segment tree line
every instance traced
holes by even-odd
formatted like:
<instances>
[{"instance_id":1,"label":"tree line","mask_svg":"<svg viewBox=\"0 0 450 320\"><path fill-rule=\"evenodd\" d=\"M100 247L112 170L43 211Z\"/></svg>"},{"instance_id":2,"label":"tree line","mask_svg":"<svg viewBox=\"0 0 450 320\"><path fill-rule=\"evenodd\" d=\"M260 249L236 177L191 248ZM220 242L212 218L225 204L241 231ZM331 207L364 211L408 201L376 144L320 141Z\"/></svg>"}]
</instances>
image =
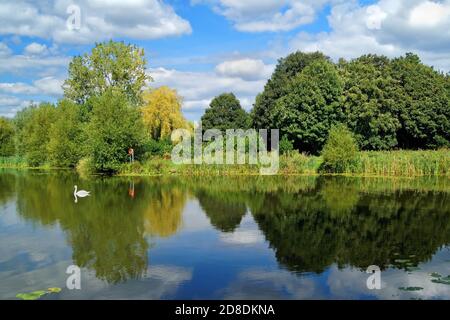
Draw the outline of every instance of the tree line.
<instances>
[{"instance_id":1,"label":"tree line","mask_svg":"<svg viewBox=\"0 0 450 320\"><path fill-rule=\"evenodd\" d=\"M422 63L418 56L410 53L394 59L376 55L366 55L350 61L342 59L336 62L319 52L310 53L296 52L279 60L275 70L256 100L252 109L248 114L233 93L224 93L214 98L201 118L203 129L263 129L278 128L282 137L281 146L285 149L292 149L311 154L319 154L323 149L332 128L351 133L358 148L362 150L431 149L450 146L450 76ZM18 112L13 119L0 118L0 156L19 156L33 166L48 164L60 167L74 167L82 160L96 171L117 171L128 159L127 151L132 147L139 161L156 154L162 155L171 150L170 134L176 128L192 129L192 125L183 116L181 111L182 99L175 90L165 87L148 89L151 79L147 72L144 50L136 46L118 42L111 41L97 44L90 53L74 57L68 66L68 77L63 86L65 96L56 103L44 103L30 106Z\"/></svg>"},{"instance_id":2,"label":"tree line","mask_svg":"<svg viewBox=\"0 0 450 320\"><path fill-rule=\"evenodd\" d=\"M29 165L36 166L47 164L58 167L75 167L82 159L93 170L101 172L117 171L121 165L129 160L128 150L132 148L139 159L151 153L163 152L168 149L170 133L174 128L190 128L189 124L182 114L181 109L182 101L175 90L165 87L153 89L145 89L152 80L147 74L143 48L111 41L97 44L90 54L74 57L68 67L68 77L63 86L65 96L55 104L45 103L30 106L18 112L12 120L2 119L0 123L2 144L0 156L16 155L26 160Z\"/></svg>"},{"instance_id":3,"label":"tree line","mask_svg":"<svg viewBox=\"0 0 450 320\"><path fill-rule=\"evenodd\" d=\"M218 96L202 118L204 127L235 128L236 123L235 119L244 119L238 123L249 123L248 127L259 128L278 128L284 140L290 142L293 148L302 152L317 154L323 149L331 128L337 126L346 126L353 134L360 150L422 149L432 149L450 146L450 76L422 63L417 55L409 53L404 56L392 59L377 55L366 55L350 61L340 59L337 63L333 63L330 58L319 52L311 53L296 52L279 60L275 70L262 92L256 97L256 101L250 114L242 115L239 102L232 94ZM223 111L224 106L228 106L227 111Z\"/></svg>"}]
</instances>

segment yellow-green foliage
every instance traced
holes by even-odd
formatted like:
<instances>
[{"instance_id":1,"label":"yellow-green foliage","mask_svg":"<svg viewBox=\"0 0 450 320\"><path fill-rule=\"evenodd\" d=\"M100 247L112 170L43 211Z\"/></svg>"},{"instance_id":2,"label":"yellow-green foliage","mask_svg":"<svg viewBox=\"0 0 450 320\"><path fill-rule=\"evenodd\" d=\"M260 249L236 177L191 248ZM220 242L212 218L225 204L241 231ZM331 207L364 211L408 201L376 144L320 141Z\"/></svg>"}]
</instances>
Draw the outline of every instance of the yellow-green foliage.
<instances>
[{"instance_id":1,"label":"yellow-green foliage","mask_svg":"<svg viewBox=\"0 0 450 320\"><path fill-rule=\"evenodd\" d=\"M389 151L363 152L359 153L356 168L349 173L359 173L367 175L394 176L425 176L450 175L450 149L441 149L436 151L429 150L425 151Z\"/></svg>"},{"instance_id":2,"label":"yellow-green foliage","mask_svg":"<svg viewBox=\"0 0 450 320\"><path fill-rule=\"evenodd\" d=\"M169 138L173 130L180 129L188 129L189 127L187 120L184 117L181 110L182 101L176 91L165 86L159 88L145 91L143 95L144 104L141 110L143 116L143 120L147 131L152 139L160 139Z\"/></svg>"}]
</instances>

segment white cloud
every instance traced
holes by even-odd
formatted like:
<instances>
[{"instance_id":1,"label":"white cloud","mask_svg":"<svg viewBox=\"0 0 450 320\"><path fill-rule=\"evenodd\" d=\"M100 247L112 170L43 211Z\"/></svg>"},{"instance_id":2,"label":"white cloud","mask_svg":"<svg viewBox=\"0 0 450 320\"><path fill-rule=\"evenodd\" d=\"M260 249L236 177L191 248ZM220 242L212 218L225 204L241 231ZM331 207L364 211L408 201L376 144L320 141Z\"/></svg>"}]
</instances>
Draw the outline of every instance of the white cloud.
<instances>
[{"instance_id":1,"label":"white cloud","mask_svg":"<svg viewBox=\"0 0 450 320\"><path fill-rule=\"evenodd\" d=\"M29 73L34 76L43 74L47 74L51 73L56 70L66 69L71 59L68 57L56 55L42 57L34 56L23 55L19 55L1 56L0 54L0 73L20 74L25 73Z\"/></svg>"},{"instance_id":2,"label":"white cloud","mask_svg":"<svg viewBox=\"0 0 450 320\"><path fill-rule=\"evenodd\" d=\"M223 62L216 66L216 71L219 75L224 76L235 77L250 81L259 80L264 79L265 80L269 78L274 69L274 65L265 65L262 60L246 59L235 60L227 61Z\"/></svg>"},{"instance_id":3,"label":"white cloud","mask_svg":"<svg viewBox=\"0 0 450 320\"><path fill-rule=\"evenodd\" d=\"M450 0L446 0L439 2L434 2L423 0L381 0L369 6L360 5L357 1L335 4L332 9L328 20L331 31L316 34L300 33L290 42L290 50L314 51L319 50L335 59L342 57L347 58L352 58L369 53L383 54L391 57L401 55L407 52L415 52L423 58L424 62L446 71L450 70L450 60L447 53L450 48Z\"/></svg>"},{"instance_id":4,"label":"white cloud","mask_svg":"<svg viewBox=\"0 0 450 320\"><path fill-rule=\"evenodd\" d=\"M45 77L40 79L36 80L31 84L27 84L22 82L10 83L0 83L0 91L8 94L23 95L43 95L56 97L60 97L63 93L62 86L64 80L53 77Z\"/></svg>"},{"instance_id":5,"label":"white cloud","mask_svg":"<svg viewBox=\"0 0 450 320\"><path fill-rule=\"evenodd\" d=\"M35 81L33 83L38 92L47 95L51 96L56 97L62 96L63 92L62 86L64 81L64 80L49 76Z\"/></svg>"},{"instance_id":6,"label":"white cloud","mask_svg":"<svg viewBox=\"0 0 450 320\"><path fill-rule=\"evenodd\" d=\"M29 95L37 93L36 92L36 88L33 86L25 83L19 82L15 82L17 83L0 83L0 91L3 92L11 94L22 94Z\"/></svg>"},{"instance_id":7,"label":"white cloud","mask_svg":"<svg viewBox=\"0 0 450 320\"><path fill-rule=\"evenodd\" d=\"M166 85L177 90L179 94L183 97L183 110L186 112L196 112L198 119L201 111L206 108L214 97L225 92L233 92L240 100L242 105L245 109L249 110L257 94L262 91L266 81L266 79L254 81L249 81L242 78L218 74L214 72L194 72L180 71L173 69L160 68L150 68L149 73L155 81L149 85L152 87L157 87Z\"/></svg>"},{"instance_id":8,"label":"white cloud","mask_svg":"<svg viewBox=\"0 0 450 320\"><path fill-rule=\"evenodd\" d=\"M48 53L48 49L46 45L45 44L41 44L34 42L32 43L31 43L25 47L24 52L27 55L43 55L47 53Z\"/></svg>"},{"instance_id":9,"label":"white cloud","mask_svg":"<svg viewBox=\"0 0 450 320\"><path fill-rule=\"evenodd\" d=\"M195 3L204 2L211 4L216 12L224 16L232 22L237 30L247 32L284 31L288 31L309 23L313 22L319 9L325 4L329 2L335 2L332 0L305 0L301 1L295 0L248 0L244 1L240 0L199 0L191 2Z\"/></svg>"},{"instance_id":10,"label":"white cloud","mask_svg":"<svg viewBox=\"0 0 450 320\"><path fill-rule=\"evenodd\" d=\"M0 9L0 34L20 36L34 36L53 40L57 42L68 43L90 43L116 37L127 37L139 39L153 39L191 33L190 23L177 15L172 7L159 0L133 0L129 1L105 0L81 0L77 1L67 0L38 1L24 0L18 0L13 2L0 2ZM69 30L66 23L70 15L66 12L68 7L74 4L79 6L81 15L80 30Z\"/></svg>"},{"instance_id":11,"label":"white cloud","mask_svg":"<svg viewBox=\"0 0 450 320\"><path fill-rule=\"evenodd\" d=\"M411 26L416 27L432 28L437 26L446 22L450 16L450 6L448 2L444 3L441 3L429 1L426 1L413 8L409 16L409 22Z\"/></svg>"},{"instance_id":12,"label":"white cloud","mask_svg":"<svg viewBox=\"0 0 450 320\"><path fill-rule=\"evenodd\" d=\"M14 96L0 94L0 116L5 117L9 117L9 118L13 117L16 113L16 112L29 105L32 102L29 100L25 100L18 98Z\"/></svg>"}]
</instances>

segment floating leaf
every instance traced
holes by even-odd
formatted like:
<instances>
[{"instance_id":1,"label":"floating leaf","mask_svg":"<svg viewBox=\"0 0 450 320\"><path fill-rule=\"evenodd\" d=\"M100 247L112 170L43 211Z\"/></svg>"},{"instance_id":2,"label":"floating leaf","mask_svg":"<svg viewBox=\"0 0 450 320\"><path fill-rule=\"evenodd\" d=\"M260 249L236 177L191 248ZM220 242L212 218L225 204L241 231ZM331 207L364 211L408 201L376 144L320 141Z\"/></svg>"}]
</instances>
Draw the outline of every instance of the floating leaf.
<instances>
[{"instance_id":1,"label":"floating leaf","mask_svg":"<svg viewBox=\"0 0 450 320\"><path fill-rule=\"evenodd\" d=\"M39 299L39 298L49 292L41 290L40 291L36 291L29 293L20 293L16 295L16 297L25 300L35 300Z\"/></svg>"},{"instance_id":2,"label":"floating leaf","mask_svg":"<svg viewBox=\"0 0 450 320\"><path fill-rule=\"evenodd\" d=\"M57 293L61 292L61 288L55 287L51 287L53 288L49 288L47 289L48 293Z\"/></svg>"},{"instance_id":3,"label":"floating leaf","mask_svg":"<svg viewBox=\"0 0 450 320\"><path fill-rule=\"evenodd\" d=\"M430 280L434 283L450 285L450 276L446 276L448 277L434 279Z\"/></svg>"},{"instance_id":4,"label":"floating leaf","mask_svg":"<svg viewBox=\"0 0 450 320\"><path fill-rule=\"evenodd\" d=\"M442 276L438 273L434 272L430 274L431 277L436 278L441 278Z\"/></svg>"},{"instance_id":5,"label":"floating leaf","mask_svg":"<svg viewBox=\"0 0 450 320\"><path fill-rule=\"evenodd\" d=\"M400 287L399 289L403 291L419 291L424 289L421 287Z\"/></svg>"}]
</instances>

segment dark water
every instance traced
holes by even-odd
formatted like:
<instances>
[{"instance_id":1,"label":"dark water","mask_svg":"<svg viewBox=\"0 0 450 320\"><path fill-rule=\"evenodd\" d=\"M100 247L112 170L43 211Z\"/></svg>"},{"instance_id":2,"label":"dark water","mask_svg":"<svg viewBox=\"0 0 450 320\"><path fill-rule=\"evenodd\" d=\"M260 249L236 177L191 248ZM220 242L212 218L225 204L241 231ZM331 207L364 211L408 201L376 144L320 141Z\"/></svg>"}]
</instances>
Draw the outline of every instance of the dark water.
<instances>
[{"instance_id":1,"label":"dark water","mask_svg":"<svg viewBox=\"0 0 450 320\"><path fill-rule=\"evenodd\" d=\"M448 178L399 179L308 177L287 178L273 177L235 178L108 178L82 179L75 174L66 172L57 173L0 171L0 299L14 299L16 294L54 287L63 288L59 294L45 295L43 299L248 299L262 298L303 299L450 299L450 285L436 282L450 275L450 183ZM66 289L67 269L71 264L81 267L81 290ZM381 268L381 290L368 290L366 283L368 276L366 270L372 264ZM74 200L72 187L76 185L91 192L91 197ZM402 288L416 287L414 292Z\"/></svg>"}]
</instances>

